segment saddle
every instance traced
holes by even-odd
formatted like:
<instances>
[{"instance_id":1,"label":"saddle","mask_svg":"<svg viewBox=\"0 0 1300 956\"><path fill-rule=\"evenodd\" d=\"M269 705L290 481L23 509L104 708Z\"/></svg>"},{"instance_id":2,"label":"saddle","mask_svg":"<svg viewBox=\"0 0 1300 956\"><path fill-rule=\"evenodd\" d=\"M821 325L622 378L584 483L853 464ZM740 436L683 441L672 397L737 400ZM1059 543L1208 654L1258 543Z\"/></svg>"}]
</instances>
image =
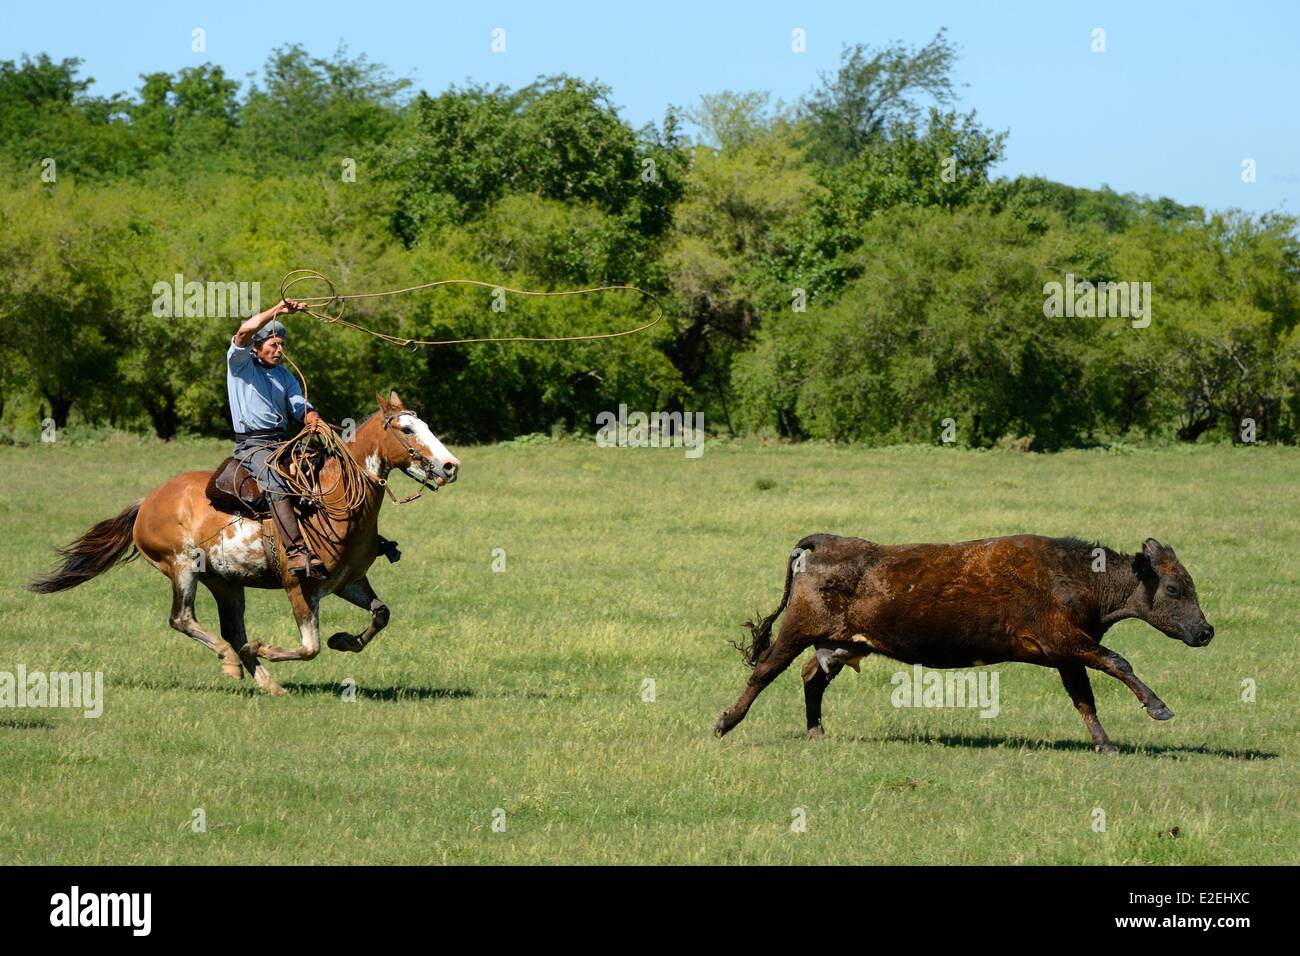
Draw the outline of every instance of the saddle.
<instances>
[{"instance_id":1,"label":"saddle","mask_svg":"<svg viewBox=\"0 0 1300 956\"><path fill-rule=\"evenodd\" d=\"M269 518L270 510L264 494L254 477L233 455L226 458L212 474L205 488L206 496L214 508L223 512L255 518Z\"/></svg>"},{"instance_id":2,"label":"saddle","mask_svg":"<svg viewBox=\"0 0 1300 956\"><path fill-rule=\"evenodd\" d=\"M205 488L206 496L214 508L223 512L262 520L270 518L270 509L264 493L258 486L254 477L233 455L225 459L212 474ZM378 554L387 558L390 563L396 563L402 557L396 541L377 535ZM313 455L312 466L318 473L324 458ZM267 548L270 554L275 555L277 549L272 545ZM311 505L305 505L304 510L308 512L314 511Z\"/></svg>"},{"instance_id":3,"label":"saddle","mask_svg":"<svg viewBox=\"0 0 1300 956\"><path fill-rule=\"evenodd\" d=\"M230 456L214 471L205 488L206 496L215 509L228 513L261 519L270 518L270 504L255 478L234 456ZM313 450L307 463L313 477L318 476L326 458L324 451ZM304 516L314 513L316 508L306 499L297 501L296 510ZM294 467L294 475L299 474Z\"/></svg>"}]
</instances>

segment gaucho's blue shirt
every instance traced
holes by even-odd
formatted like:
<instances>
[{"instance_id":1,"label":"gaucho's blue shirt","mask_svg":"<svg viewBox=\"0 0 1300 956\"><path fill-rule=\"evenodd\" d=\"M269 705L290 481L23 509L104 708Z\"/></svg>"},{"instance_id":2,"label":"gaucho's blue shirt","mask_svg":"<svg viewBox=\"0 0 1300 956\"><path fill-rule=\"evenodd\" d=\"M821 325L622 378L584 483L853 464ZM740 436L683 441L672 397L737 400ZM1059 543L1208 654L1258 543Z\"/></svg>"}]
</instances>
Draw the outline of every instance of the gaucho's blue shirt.
<instances>
[{"instance_id":1,"label":"gaucho's blue shirt","mask_svg":"<svg viewBox=\"0 0 1300 956\"><path fill-rule=\"evenodd\" d=\"M227 388L234 432L245 432L267 429L288 430L289 417L302 421L307 411L313 410L313 406L305 400L298 382L294 375L282 365L273 367L264 365L253 356L251 345L241 349L232 338L227 355Z\"/></svg>"}]
</instances>

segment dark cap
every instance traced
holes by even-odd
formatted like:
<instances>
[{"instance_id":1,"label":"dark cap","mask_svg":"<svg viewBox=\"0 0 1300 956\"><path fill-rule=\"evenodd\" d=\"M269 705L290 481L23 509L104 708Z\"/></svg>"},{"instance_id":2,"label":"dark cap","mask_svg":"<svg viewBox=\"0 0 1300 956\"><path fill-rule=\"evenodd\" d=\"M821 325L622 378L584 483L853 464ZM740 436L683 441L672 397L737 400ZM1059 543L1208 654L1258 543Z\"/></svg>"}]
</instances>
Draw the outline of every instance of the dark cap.
<instances>
[{"instance_id":1,"label":"dark cap","mask_svg":"<svg viewBox=\"0 0 1300 956\"><path fill-rule=\"evenodd\" d=\"M273 319L252 336L252 344L255 346L259 345L268 339L277 336L283 339L286 337L286 331L284 325Z\"/></svg>"}]
</instances>

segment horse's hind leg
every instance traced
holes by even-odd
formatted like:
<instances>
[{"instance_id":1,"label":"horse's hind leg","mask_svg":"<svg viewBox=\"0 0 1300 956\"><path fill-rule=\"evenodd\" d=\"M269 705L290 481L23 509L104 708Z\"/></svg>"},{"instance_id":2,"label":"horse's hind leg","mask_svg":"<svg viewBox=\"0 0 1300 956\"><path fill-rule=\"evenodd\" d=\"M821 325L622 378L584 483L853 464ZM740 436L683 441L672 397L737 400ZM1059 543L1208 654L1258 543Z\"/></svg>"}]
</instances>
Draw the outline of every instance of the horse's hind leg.
<instances>
[{"instance_id":1,"label":"horse's hind leg","mask_svg":"<svg viewBox=\"0 0 1300 956\"><path fill-rule=\"evenodd\" d=\"M232 679L240 679L243 673L239 655L227 641L209 633L199 626L194 614L194 602L198 581L197 574L187 566L172 572L170 576L173 588L173 604L169 620L170 626L207 647L221 658L221 672Z\"/></svg>"},{"instance_id":2,"label":"horse's hind leg","mask_svg":"<svg viewBox=\"0 0 1300 956\"><path fill-rule=\"evenodd\" d=\"M371 622L364 632L355 637L347 632L336 632L326 643L333 650L342 651L361 652L374 636L389 623L389 609L377 596L366 577L362 577L333 592L338 596L358 607L371 612Z\"/></svg>"},{"instance_id":3,"label":"horse's hind leg","mask_svg":"<svg viewBox=\"0 0 1300 956\"><path fill-rule=\"evenodd\" d=\"M204 582L216 601L221 625L222 636L239 654L242 664L252 676L257 687L265 692L279 696L288 693L270 674L266 666L260 663L256 655L247 648L247 638L244 621L245 611L245 590L243 585L219 580Z\"/></svg>"}]
</instances>

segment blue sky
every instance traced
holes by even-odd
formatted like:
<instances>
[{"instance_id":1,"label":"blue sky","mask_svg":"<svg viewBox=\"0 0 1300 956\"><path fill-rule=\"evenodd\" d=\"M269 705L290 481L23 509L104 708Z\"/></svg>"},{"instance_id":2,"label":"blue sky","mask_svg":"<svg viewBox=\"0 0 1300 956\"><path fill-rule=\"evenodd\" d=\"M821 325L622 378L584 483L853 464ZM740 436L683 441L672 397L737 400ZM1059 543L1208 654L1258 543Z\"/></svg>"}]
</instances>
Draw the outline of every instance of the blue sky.
<instances>
[{"instance_id":1,"label":"blue sky","mask_svg":"<svg viewBox=\"0 0 1300 956\"><path fill-rule=\"evenodd\" d=\"M942 25L959 51L960 108L977 108L982 123L1011 133L998 175L1037 174L1072 184L1160 195L1212 208L1300 211L1300 3L952 3L680 2L526 3L391 3L321 0L312 3L182 2L19 4L5 0L0 29L0 60L46 51L56 58L79 56L99 93L135 90L141 72L216 62L237 78L259 70L272 46L294 40L325 57L341 42L433 92L467 80L519 87L541 74L564 72L608 83L624 116L635 125L661 119L667 105L691 105L703 92L761 89L790 102L809 90L820 71L834 70L845 42L925 44ZM807 53L791 52L791 30L806 30ZM191 51L191 30L206 30L207 53ZM491 30L506 30L506 53L491 52ZM1256 183L1241 182L1244 158L1256 160ZM1092 30L1105 29L1106 52L1092 52Z\"/></svg>"}]
</instances>

